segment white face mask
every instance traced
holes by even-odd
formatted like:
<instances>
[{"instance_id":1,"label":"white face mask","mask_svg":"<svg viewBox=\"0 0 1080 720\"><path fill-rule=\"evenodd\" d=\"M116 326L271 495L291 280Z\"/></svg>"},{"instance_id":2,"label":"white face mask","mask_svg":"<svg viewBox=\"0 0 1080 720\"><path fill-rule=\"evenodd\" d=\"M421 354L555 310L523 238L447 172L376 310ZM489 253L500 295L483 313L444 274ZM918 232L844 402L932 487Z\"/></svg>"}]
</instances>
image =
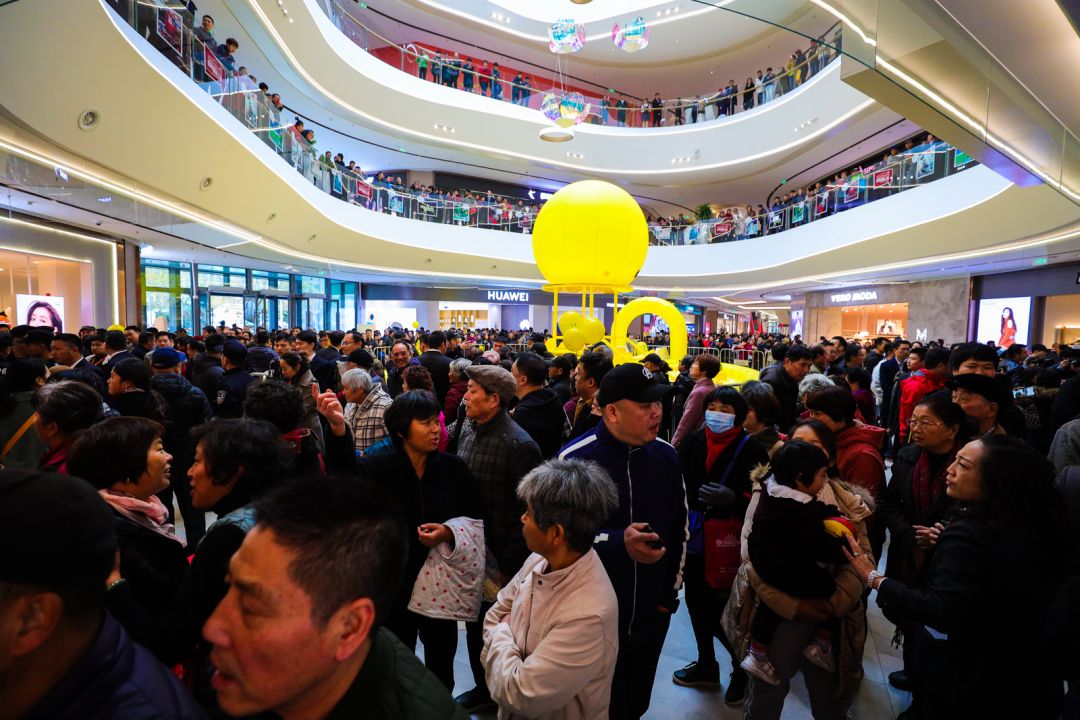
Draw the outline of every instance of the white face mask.
<instances>
[{"instance_id":1,"label":"white face mask","mask_svg":"<svg viewBox=\"0 0 1080 720\"><path fill-rule=\"evenodd\" d=\"M734 427L735 423L735 415L718 411L707 411L705 413L705 423L708 429L715 433L722 433Z\"/></svg>"}]
</instances>

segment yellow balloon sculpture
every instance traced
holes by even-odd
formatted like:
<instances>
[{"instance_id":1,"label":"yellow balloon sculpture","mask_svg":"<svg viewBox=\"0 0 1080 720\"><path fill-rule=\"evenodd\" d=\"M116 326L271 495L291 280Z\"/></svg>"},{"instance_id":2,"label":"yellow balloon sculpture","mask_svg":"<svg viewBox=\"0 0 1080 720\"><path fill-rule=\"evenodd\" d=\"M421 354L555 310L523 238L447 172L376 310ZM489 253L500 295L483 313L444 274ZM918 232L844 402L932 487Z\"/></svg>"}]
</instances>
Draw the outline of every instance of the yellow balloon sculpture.
<instances>
[{"instance_id":1,"label":"yellow balloon sculpture","mask_svg":"<svg viewBox=\"0 0 1080 720\"><path fill-rule=\"evenodd\" d=\"M547 281L544 290L554 293L554 307L551 326L555 334L547 348L554 353L579 352L602 341L612 348L615 364L640 361L650 351L643 341L629 342L627 334L630 322L646 313L665 319L670 330L671 344L669 352L661 349L661 357L681 359L687 353L687 328L681 313L668 301L653 297L637 298L616 310L610 336L605 336L605 326L598 316L594 304L595 294L613 294L613 307L618 308L618 294L628 292L644 263L648 246L648 229L645 217L634 198L619 187L603 181L589 180L570 184L556 192L543 207L536 218L532 238L534 256L540 271ZM581 309L559 314L559 292L583 296Z\"/></svg>"}]
</instances>

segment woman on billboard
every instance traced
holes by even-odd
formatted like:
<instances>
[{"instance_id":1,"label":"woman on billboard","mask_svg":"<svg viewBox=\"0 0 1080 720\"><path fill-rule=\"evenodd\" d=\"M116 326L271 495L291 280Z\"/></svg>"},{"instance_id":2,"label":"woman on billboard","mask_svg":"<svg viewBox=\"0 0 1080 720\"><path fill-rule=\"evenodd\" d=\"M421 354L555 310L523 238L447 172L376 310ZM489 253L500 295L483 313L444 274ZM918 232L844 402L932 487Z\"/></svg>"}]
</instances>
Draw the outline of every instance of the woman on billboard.
<instances>
[{"instance_id":1,"label":"woman on billboard","mask_svg":"<svg viewBox=\"0 0 1080 720\"><path fill-rule=\"evenodd\" d=\"M1014 313L1011 307L1003 307L1001 323L1001 334L997 345L1002 348L1007 348L1014 344L1017 331L1016 323L1014 317Z\"/></svg>"},{"instance_id":2,"label":"woman on billboard","mask_svg":"<svg viewBox=\"0 0 1080 720\"><path fill-rule=\"evenodd\" d=\"M27 310L27 315L26 324L33 327L49 327L53 329L56 334L62 333L62 320L58 311L49 303L44 301L39 300L32 303Z\"/></svg>"}]
</instances>

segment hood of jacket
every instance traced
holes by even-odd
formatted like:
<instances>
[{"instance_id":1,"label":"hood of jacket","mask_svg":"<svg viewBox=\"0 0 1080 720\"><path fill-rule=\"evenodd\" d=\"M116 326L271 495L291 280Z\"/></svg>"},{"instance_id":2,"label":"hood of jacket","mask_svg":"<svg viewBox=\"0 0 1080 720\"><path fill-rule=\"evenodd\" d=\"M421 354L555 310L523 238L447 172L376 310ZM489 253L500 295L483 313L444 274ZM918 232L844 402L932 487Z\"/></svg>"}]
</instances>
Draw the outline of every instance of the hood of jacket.
<instances>
[{"instance_id":1,"label":"hood of jacket","mask_svg":"<svg viewBox=\"0 0 1080 720\"><path fill-rule=\"evenodd\" d=\"M175 373L155 374L150 381L151 388L167 399L173 399L185 396L192 391L193 386L186 378L179 374Z\"/></svg>"},{"instance_id":2,"label":"hood of jacket","mask_svg":"<svg viewBox=\"0 0 1080 720\"><path fill-rule=\"evenodd\" d=\"M836 435L837 450L838 456L854 452L861 452L870 451L880 455L886 434L885 429L875 426L865 424L855 419L853 425Z\"/></svg>"}]
</instances>

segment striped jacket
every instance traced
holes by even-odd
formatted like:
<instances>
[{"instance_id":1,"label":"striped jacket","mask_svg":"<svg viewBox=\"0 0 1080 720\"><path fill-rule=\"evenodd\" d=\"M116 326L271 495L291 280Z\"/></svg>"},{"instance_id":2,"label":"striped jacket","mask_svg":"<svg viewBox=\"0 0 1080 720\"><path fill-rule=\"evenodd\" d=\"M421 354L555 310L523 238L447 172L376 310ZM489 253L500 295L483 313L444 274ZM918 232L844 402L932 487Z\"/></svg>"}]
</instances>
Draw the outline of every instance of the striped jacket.
<instances>
[{"instance_id":1,"label":"striped jacket","mask_svg":"<svg viewBox=\"0 0 1080 720\"><path fill-rule=\"evenodd\" d=\"M647 627L655 621L658 605L673 612L677 609L677 593L681 586L688 530L686 493L678 453L670 444L658 439L640 447L631 447L616 439L602 421L598 426L568 444L559 454L559 458L595 461L607 470L619 491L620 503L618 509L601 525L594 546L606 569L618 599L620 632L625 635L638 626ZM631 522L647 522L660 537L666 548L666 554L657 563L650 565L640 564L630 558L623 543L624 530Z\"/></svg>"}]
</instances>

